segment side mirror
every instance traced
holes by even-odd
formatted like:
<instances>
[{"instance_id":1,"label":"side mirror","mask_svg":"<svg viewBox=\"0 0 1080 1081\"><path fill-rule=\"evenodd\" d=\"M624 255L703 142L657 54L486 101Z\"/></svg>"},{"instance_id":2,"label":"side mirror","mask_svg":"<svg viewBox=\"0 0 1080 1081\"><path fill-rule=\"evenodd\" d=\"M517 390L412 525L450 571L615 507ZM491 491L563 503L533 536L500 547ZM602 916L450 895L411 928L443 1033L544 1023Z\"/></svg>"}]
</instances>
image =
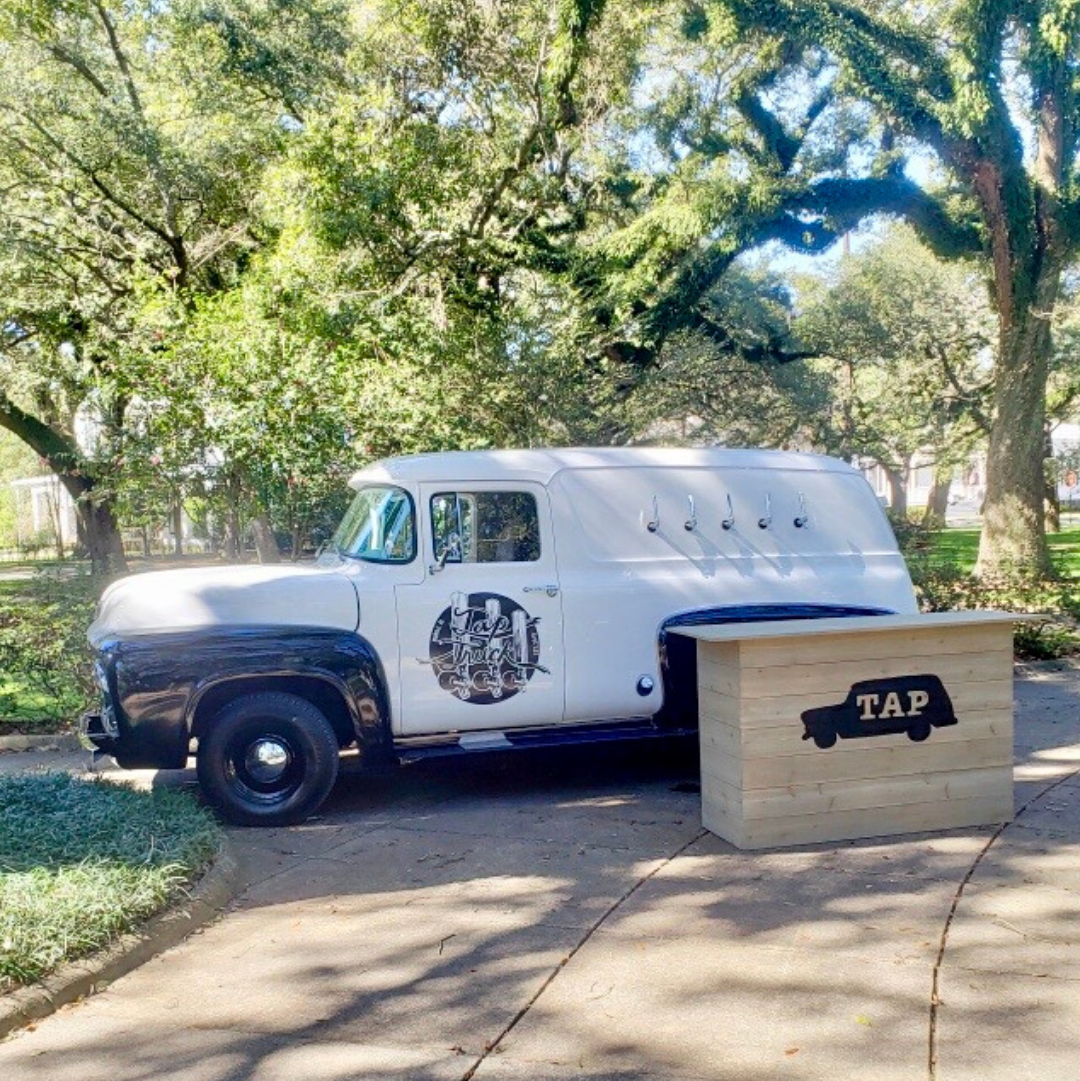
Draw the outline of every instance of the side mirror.
<instances>
[{"instance_id":1,"label":"side mirror","mask_svg":"<svg viewBox=\"0 0 1080 1081\"><path fill-rule=\"evenodd\" d=\"M442 550L437 557L436 562L429 566L429 573L441 572L452 553L456 561L461 561L461 542L458 533L450 532L444 542Z\"/></svg>"}]
</instances>

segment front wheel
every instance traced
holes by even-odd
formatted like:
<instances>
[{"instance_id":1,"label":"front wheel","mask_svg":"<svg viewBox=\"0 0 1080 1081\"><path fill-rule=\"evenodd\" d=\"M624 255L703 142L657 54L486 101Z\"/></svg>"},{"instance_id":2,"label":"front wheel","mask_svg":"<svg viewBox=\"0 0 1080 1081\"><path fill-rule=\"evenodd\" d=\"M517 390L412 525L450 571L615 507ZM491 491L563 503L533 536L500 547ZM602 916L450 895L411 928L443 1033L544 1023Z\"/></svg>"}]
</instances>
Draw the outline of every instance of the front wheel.
<instances>
[{"instance_id":1,"label":"front wheel","mask_svg":"<svg viewBox=\"0 0 1080 1081\"><path fill-rule=\"evenodd\" d=\"M268 692L245 695L231 701L211 720L199 740L197 767L199 782L208 801L229 821L241 825L281 826L303 821L321 805L337 780L339 748L334 730L321 711L305 699L289 693Z\"/></svg>"}]
</instances>

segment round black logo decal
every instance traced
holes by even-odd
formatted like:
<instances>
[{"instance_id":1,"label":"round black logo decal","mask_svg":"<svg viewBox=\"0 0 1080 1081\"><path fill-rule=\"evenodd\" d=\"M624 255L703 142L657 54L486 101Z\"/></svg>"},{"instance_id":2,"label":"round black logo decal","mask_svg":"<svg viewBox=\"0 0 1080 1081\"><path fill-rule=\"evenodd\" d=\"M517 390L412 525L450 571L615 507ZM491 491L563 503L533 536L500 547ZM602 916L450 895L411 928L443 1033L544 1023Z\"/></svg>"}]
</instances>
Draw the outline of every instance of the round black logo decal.
<instances>
[{"instance_id":1,"label":"round black logo decal","mask_svg":"<svg viewBox=\"0 0 1080 1081\"><path fill-rule=\"evenodd\" d=\"M464 701L476 704L489 704L505 700L526 689L534 671L548 672L539 664L540 648L537 617L530 617L525 609L508 597L486 592L468 594L457 592L452 595L450 606L443 611L433 627L430 639L430 660L440 686Z\"/></svg>"}]
</instances>

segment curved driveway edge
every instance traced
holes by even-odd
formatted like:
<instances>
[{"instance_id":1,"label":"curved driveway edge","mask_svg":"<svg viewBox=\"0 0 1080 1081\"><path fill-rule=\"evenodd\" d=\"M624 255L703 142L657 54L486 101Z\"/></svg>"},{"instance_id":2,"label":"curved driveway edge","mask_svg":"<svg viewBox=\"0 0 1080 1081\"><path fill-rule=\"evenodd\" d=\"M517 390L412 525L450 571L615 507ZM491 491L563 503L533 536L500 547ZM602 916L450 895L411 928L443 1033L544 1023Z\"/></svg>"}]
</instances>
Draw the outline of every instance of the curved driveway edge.
<instances>
[{"instance_id":1,"label":"curved driveway edge","mask_svg":"<svg viewBox=\"0 0 1080 1081\"><path fill-rule=\"evenodd\" d=\"M165 950L178 944L190 934L220 915L242 887L239 864L228 838L223 837L217 856L187 897L150 919L137 930L126 933L111 945L85 958L65 964L49 976L34 984L19 988L0 998L0 1039L32 1022L47 1016L62 1006L95 993Z\"/></svg>"},{"instance_id":2,"label":"curved driveway edge","mask_svg":"<svg viewBox=\"0 0 1080 1081\"><path fill-rule=\"evenodd\" d=\"M76 753L84 751L88 760L90 753L75 734L62 732L54 734L0 735L0 753L51 752Z\"/></svg>"}]
</instances>

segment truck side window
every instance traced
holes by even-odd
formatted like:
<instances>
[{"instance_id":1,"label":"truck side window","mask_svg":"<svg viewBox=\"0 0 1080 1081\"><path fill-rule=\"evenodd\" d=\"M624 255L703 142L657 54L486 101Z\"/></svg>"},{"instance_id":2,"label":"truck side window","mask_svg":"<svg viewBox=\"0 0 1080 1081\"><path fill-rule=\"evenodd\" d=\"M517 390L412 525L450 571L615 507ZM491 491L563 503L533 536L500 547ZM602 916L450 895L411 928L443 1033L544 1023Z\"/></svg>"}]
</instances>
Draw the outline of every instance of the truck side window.
<instances>
[{"instance_id":1,"label":"truck side window","mask_svg":"<svg viewBox=\"0 0 1080 1081\"><path fill-rule=\"evenodd\" d=\"M532 562L540 559L540 534L537 504L533 495L521 492L499 492L445 493L434 494L431 501L432 523L435 557L446 563Z\"/></svg>"},{"instance_id":2,"label":"truck side window","mask_svg":"<svg viewBox=\"0 0 1080 1081\"><path fill-rule=\"evenodd\" d=\"M416 555L415 522L412 498L405 490L394 487L373 486L361 489L346 513L331 543L341 555L358 558L371 562L394 563L409 563Z\"/></svg>"}]
</instances>

